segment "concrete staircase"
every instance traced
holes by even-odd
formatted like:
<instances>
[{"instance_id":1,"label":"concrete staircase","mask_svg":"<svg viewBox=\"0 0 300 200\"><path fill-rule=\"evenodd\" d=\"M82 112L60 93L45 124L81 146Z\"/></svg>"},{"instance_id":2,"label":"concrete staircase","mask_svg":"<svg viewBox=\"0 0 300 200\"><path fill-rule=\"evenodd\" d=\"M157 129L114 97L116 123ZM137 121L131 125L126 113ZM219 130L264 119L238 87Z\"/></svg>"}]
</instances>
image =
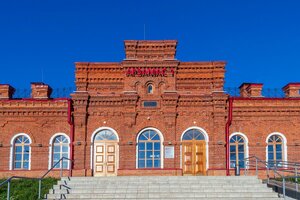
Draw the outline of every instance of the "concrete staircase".
<instances>
[{"instance_id":1,"label":"concrete staircase","mask_svg":"<svg viewBox=\"0 0 300 200\"><path fill-rule=\"evenodd\" d=\"M238 177L210 176L154 176L150 177L142 176L120 176L118 177L73 177L69 178L65 177L60 180L49 192L46 196L47 199L111 199L166 199L229 199L243 200L250 199L264 199L268 200L273 199L278 199L278 195L261 182L257 177L243 176Z\"/></svg>"}]
</instances>

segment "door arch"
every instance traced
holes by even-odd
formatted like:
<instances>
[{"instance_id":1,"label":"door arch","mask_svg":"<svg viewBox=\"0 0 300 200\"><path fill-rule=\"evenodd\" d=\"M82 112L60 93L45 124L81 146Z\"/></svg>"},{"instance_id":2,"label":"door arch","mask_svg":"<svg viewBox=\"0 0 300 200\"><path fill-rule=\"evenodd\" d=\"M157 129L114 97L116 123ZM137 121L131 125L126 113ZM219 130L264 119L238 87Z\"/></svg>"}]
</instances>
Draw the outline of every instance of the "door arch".
<instances>
[{"instance_id":1,"label":"door arch","mask_svg":"<svg viewBox=\"0 0 300 200\"><path fill-rule=\"evenodd\" d=\"M208 167L208 136L205 130L201 128L197 127L191 127L187 129L186 129L181 136L181 145L182 143L181 149L182 153L181 154L181 160L183 172L184 175L206 175L206 171Z\"/></svg>"},{"instance_id":2,"label":"door arch","mask_svg":"<svg viewBox=\"0 0 300 200\"><path fill-rule=\"evenodd\" d=\"M107 127L102 127L98 129L92 134L91 141L92 142L91 149L92 154L91 157L91 164L93 171L94 176L116 176L117 174L118 165L119 161L119 145L118 147L119 138L117 133L114 129Z\"/></svg>"}]
</instances>

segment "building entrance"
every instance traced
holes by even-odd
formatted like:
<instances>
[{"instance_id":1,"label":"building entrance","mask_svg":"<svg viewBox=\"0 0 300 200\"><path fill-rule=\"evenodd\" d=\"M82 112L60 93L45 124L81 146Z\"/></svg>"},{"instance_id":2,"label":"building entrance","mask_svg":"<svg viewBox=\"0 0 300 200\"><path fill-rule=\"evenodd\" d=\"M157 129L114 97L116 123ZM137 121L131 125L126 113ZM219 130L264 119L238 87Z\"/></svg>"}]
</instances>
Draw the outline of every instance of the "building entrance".
<instances>
[{"instance_id":1,"label":"building entrance","mask_svg":"<svg viewBox=\"0 0 300 200\"><path fill-rule=\"evenodd\" d=\"M206 175L206 142L204 136L199 130L195 129L191 129L187 131L183 134L182 141L182 164L183 174L186 175Z\"/></svg>"},{"instance_id":2,"label":"building entrance","mask_svg":"<svg viewBox=\"0 0 300 200\"><path fill-rule=\"evenodd\" d=\"M106 142L104 143L94 143L95 161L95 167L94 176L113 176L117 175L116 165L117 161L117 143L115 142Z\"/></svg>"},{"instance_id":3,"label":"building entrance","mask_svg":"<svg viewBox=\"0 0 300 200\"><path fill-rule=\"evenodd\" d=\"M182 142L182 160L183 174L186 175L204 175L206 174L205 163L206 165L205 146L206 146L205 141L186 141Z\"/></svg>"},{"instance_id":4,"label":"building entrance","mask_svg":"<svg viewBox=\"0 0 300 200\"><path fill-rule=\"evenodd\" d=\"M112 131L108 130L101 130L100 132L96 134L94 141L94 155L93 162L94 176L116 176L117 174L118 162L118 142L117 137Z\"/></svg>"}]
</instances>

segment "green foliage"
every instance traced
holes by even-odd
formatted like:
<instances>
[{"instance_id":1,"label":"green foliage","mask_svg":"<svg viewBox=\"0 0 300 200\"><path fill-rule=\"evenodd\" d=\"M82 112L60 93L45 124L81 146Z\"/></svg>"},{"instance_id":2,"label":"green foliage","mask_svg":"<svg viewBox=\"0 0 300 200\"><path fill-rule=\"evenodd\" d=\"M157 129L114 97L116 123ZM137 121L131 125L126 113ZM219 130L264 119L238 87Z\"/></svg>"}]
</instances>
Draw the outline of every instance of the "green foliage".
<instances>
[{"instance_id":1,"label":"green foliage","mask_svg":"<svg viewBox=\"0 0 300 200\"><path fill-rule=\"evenodd\" d=\"M296 183L296 179L295 178L287 177L286 176L285 181L288 182ZM282 178L276 178L275 180L282 182ZM297 178L297 182L299 185L300 181L300 178Z\"/></svg>"},{"instance_id":2,"label":"green foliage","mask_svg":"<svg viewBox=\"0 0 300 200\"><path fill-rule=\"evenodd\" d=\"M296 179L294 178L287 178L286 180L287 182L291 182L296 183ZM299 177L297 180L298 184L299 182Z\"/></svg>"},{"instance_id":3,"label":"green foliage","mask_svg":"<svg viewBox=\"0 0 300 200\"><path fill-rule=\"evenodd\" d=\"M11 190L10 194L11 196L10 200L34 200L38 199L38 180L22 179L13 179L11 183ZM58 179L52 178L46 178L42 180L42 193L41 197L43 198L45 194L47 194L54 184L56 184L57 180ZM6 184L0 187L0 200L6 200L7 196L7 184ZM0 179L0 183L6 180L4 179Z\"/></svg>"}]
</instances>

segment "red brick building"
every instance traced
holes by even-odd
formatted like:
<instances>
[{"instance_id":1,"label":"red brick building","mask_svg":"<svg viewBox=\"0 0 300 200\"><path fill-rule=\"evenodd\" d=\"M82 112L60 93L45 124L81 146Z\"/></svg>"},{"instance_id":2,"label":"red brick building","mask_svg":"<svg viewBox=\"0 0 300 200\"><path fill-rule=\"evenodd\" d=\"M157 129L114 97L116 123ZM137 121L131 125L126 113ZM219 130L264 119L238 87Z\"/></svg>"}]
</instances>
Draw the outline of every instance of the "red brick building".
<instances>
[{"instance_id":1,"label":"red brick building","mask_svg":"<svg viewBox=\"0 0 300 200\"><path fill-rule=\"evenodd\" d=\"M75 176L145 175L226 175L236 162L244 166L243 158L256 154L260 159L279 161L300 161L300 139L300 83L291 83L284 86L285 98L267 98L262 96L262 84L245 83L240 86L240 97L230 97L224 90L225 61L203 62L181 62L175 58L177 41L172 40L156 41L131 41L125 41L125 59L120 62L82 62L76 63L76 89L69 99L50 99L51 87L42 83L32 83L32 96L27 99L12 99L14 89L8 85L0 85L0 176L20 175L39 176L63 156L72 158L73 164L64 161L63 166Z\"/></svg>"}]
</instances>

